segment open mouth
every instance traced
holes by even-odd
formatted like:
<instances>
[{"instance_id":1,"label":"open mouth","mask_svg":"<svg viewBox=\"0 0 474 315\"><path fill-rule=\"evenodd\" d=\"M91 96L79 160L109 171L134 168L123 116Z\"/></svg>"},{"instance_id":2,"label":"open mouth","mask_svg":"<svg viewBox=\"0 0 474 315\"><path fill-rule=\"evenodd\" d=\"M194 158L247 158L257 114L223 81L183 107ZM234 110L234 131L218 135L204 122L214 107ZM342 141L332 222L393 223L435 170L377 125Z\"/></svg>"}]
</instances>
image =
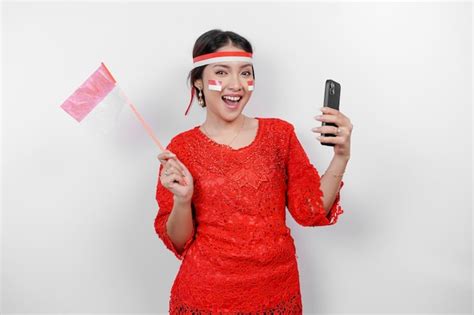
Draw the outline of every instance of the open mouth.
<instances>
[{"instance_id":1,"label":"open mouth","mask_svg":"<svg viewBox=\"0 0 474 315\"><path fill-rule=\"evenodd\" d=\"M234 108L238 106L240 101L243 98L240 96L222 96L222 99L229 107Z\"/></svg>"}]
</instances>

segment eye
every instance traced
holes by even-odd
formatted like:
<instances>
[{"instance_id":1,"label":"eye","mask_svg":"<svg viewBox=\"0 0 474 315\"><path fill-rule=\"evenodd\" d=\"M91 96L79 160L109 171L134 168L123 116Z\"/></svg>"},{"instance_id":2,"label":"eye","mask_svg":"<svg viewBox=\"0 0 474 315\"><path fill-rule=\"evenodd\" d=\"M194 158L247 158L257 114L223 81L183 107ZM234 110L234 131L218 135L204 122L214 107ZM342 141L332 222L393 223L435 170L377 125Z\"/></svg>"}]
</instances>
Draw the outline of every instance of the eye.
<instances>
[{"instance_id":1,"label":"eye","mask_svg":"<svg viewBox=\"0 0 474 315\"><path fill-rule=\"evenodd\" d=\"M220 74L224 74L225 72L221 70L217 71L216 70L215 74L220 75Z\"/></svg>"},{"instance_id":2,"label":"eye","mask_svg":"<svg viewBox=\"0 0 474 315\"><path fill-rule=\"evenodd\" d=\"M249 71L244 71L243 74L247 76L250 76L251 74L251 72Z\"/></svg>"}]
</instances>

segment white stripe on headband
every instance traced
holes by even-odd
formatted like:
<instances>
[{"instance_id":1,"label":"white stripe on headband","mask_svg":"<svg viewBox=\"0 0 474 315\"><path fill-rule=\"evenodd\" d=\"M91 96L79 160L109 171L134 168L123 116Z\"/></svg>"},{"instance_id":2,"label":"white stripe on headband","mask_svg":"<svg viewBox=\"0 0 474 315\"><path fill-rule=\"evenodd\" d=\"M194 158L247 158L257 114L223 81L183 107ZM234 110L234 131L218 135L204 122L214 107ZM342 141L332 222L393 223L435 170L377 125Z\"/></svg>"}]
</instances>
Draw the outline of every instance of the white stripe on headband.
<instances>
[{"instance_id":1,"label":"white stripe on headband","mask_svg":"<svg viewBox=\"0 0 474 315\"><path fill-rule=\"evenodd\" d=\"M213 63L223 62L234 61L246 61L250 63L252 63L252 58L246 57L219 57L215 58L212 58L194 63L192 67L192 69L205 65Z\"/></svg>"},{"instance_id":2,"label":"white stripe on headband","mask_svg":"<svg viewBox=\"0 0 474 315\"><path fill-rule=\"evenodd\" d=\"M252 63L252 53L245 52L239 51L222 51L220 52L210 53L193 58L193 64L192 69L205 65L213 63L222 62L235 61L239 61Z\"/></svg>"}]
</instances>

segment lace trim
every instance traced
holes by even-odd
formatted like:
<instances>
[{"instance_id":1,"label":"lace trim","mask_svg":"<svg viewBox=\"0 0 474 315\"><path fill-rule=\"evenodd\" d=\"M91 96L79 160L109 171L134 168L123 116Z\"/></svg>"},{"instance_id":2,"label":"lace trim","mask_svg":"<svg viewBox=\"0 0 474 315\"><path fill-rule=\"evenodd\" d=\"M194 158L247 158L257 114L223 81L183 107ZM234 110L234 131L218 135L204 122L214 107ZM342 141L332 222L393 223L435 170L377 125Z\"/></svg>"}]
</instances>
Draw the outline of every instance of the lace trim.
<instances>
[{"instance_id":1,"label":"lace trim","mask_svg":"<svg viewBox=\"0 0 474 315\"><path fill-rule=\"evenodd\" d=\"M199 126L194 127L194 128L200 136L202 138L207 142L215 146L228 149L231 151L236 152L242 151L248 148L255 146L258 142L262 133L262 119L258 117L253 117L258 120L258 126L256 135L253 141L249 144L243 147L237 148L238 149L233 148L230 146L216 142L203 133L199 128Z\"/></svg>"},{"instance_id":2,"label":"lace trim","mask_svg":"<svg viewBox=\"0 0 474 315\"><path fill-rule=\"evenodd\" d=\"M328 221L329 221L327 225L333 225L338 222L337 221L339 216L340 215L344 213L342 206L340 204L340 191L344 184L344 180L341 180L339 190L336 197L332 207L328 215Z\"/></svg>"},{"instance_id":3,"label":"lace trim","mask_svg":"<svg viewBox=\"0 0 474 315\"><path fill-rule=\"evenodd\" d=\"M310 161L295 133L294 127L290 124L290 132L287 155L285 160L286 166L286 182L287 186L286 201L286 205L296 222L303 226L319 226L332 225L336 223L338 218L343 212L340 202L340 190L344 184L342 180L334 202L328 215L323 207L323 193L320 188L321 184L319 174L317 170Z\"/></svg>"},{"instance_id":4,"label":"lace trim","mask_svg":"<svg viewBox=\"0 0 474 315\"><path fill-rule=\"evenodd\" d=\"M196 223L193 218L193 227L191 236L186 242L183 247L183 249L180 253L172 241L167 232L166 223L173 208L174 202L173 194L162 185L160 180L158 179L156 194L156 199L158 203L160 209L155 219L154 224L155 230L159 237L163 242L168 249L173 252L176 257L180 260L183 260L189 248L193 242L195 238L196 234ZM167 149L174 153L174 149L171 142L167 147ZM163 165L160 164L159 173L160 175L163 169ZM160 195L163 198L159 198Z\"/></svg>"},{"instance_id":5,"label":"lace trim","mask_svg":"<svg viewBox=\"0 0 474 315\"><path fill-rule=\"evenodd\" d=\"M289 315L302 314L301 297L294 295L290 299L281 302L277 305L273 307L269 308L262 308L255 311L237 311L205 309L193 307L182 302L178 303L174 303L174 301L170 299L170 307L169 314L176 315L245 315Z\"/></svg>"},{"instance_id":6,"label":"lace trim","mask_svg":"<svg viewBox=\"0 0 474 315\"><path fill-rule=\"evenodd\" d=\"M180 253L178 250L174 245L166 230L166 221L167 220L169 216L167 216L165 221L164 217L161 221L161 225L165 226L161 228L158 228L158 234L168 249L172 251L176 257L180 260L183 260L189 248L193 242L195 238L196 233L196 228L193 221L193 225L191 237L187 240L183 247L183 249ZM160 223L158 222L157 226L159 227Z\"/></svg>"}]
</instances>

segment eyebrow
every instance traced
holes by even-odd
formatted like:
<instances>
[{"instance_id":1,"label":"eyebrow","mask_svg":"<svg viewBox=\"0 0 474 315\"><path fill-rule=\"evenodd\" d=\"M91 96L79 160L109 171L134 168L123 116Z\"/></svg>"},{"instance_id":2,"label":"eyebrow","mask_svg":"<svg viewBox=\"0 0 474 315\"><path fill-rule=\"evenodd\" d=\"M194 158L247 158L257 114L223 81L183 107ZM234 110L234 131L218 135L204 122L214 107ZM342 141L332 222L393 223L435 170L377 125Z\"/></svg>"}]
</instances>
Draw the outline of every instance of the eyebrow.
<instances>
[{"instance_id":1,"label":"eyebrow","mask_svg":"<svg viewBox=\"0 0 474 315\"><path fill-rule=\"evenodd\" d=\"M221 67L229 69L231 67L223 64L216 64L212 66L212 68L220 66ZM243 65L239 68L243 68L248 66L252 66L252 64L248 63Z\"/></svg>"}]
</instances>

